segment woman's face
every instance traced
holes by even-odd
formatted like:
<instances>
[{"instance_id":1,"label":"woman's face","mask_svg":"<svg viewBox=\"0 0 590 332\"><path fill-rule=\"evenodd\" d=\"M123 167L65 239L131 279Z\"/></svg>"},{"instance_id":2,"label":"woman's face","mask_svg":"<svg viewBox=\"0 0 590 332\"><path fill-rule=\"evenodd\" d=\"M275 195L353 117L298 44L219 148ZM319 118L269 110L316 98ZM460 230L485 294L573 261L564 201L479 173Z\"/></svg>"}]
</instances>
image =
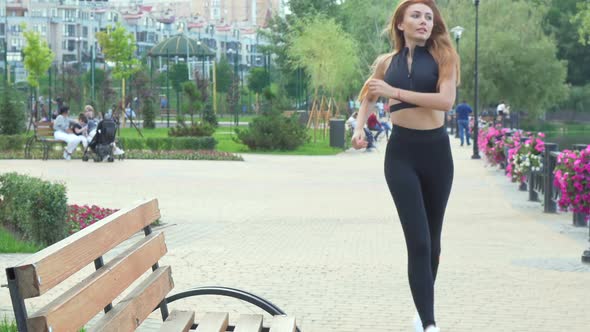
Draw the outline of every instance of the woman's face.
<instances>
[{"instance_id":1,"label":"woman's face","mask_svg":"<svg viewBox=\"0 0 590 332\"><path fill-rule=\"evenodd\" d=\"M434 15L432 9L428 6L424 4L418 3L409 6L406 10L402 23L397 25L399 30L403 31L406 40L412 40L421 43L425 42L430 38L434 23Z\"/></svg>"}]
</instances>

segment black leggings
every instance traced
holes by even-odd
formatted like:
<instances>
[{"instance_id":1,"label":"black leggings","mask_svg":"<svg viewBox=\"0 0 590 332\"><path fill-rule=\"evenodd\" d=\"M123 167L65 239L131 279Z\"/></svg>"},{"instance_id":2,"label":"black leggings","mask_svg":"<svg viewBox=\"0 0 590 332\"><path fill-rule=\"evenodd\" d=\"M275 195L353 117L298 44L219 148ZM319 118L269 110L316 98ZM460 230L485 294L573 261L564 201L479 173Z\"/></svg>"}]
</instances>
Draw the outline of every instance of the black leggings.
<instances>
[{"instance_id":1,"label":"black leggings","mask_svg":"<svg viewBox=\"0 0 590 332\"><path fill-rule=\"evenodd\" d=\"M437 272L441 247L441 234L444 215L452 184L454 168L448 135L443 127L430 130L415 130L394 125L387 147L385 159L385 177L400 219L406 241L408 260L408 276L414 302L424 327L435 325L434 312L434 284Z\"/></svg>"}]
</instances>

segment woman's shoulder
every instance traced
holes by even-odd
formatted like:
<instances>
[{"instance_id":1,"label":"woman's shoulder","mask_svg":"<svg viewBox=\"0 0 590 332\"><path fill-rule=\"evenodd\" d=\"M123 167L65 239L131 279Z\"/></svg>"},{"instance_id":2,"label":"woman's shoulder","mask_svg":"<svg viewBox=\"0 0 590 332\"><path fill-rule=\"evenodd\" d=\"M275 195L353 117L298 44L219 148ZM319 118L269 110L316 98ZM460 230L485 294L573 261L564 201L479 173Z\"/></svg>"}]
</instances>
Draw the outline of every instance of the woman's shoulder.
<instances>
[{"instance_id":1,"label":"woman's shoulder","mask_svg":"<svg viewBox=\"0 0 590 332\"><path fill-rule=\"evenodd\" d=\"M395 55L395 53L391 52L392 53L387 53L379 55L374 62L372 67L375 73L379 73L382 75L384 75L388 67L390 66L391 62Z\"/></svg>"}]
</instances>

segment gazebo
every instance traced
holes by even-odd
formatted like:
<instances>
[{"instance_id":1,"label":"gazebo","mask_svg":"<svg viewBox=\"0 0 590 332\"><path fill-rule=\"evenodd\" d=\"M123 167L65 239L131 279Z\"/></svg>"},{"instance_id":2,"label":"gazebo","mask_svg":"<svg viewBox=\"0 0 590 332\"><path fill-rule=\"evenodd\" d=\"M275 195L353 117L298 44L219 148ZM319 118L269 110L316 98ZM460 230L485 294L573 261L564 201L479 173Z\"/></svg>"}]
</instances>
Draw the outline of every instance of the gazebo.
<instances>
[{"instance_id":1,"label":"gazebo","mask_svg":"<svg viewBox=\"0 0 590 332\"><path fill-rule=\"evenodd\" d=\"M198 59L201 63L200 75L204 78L208 76L211 60L215 58L216 53L200 41L189 37L181 33L180 34L164 40L152 48L148 54L151 60L150 67L150 74L153 69L153 59L158 58L161 69L162 58L166 58L166 90L168 127L169 125L169 96L169 78L168 76L169 68L168 64L171 57L177 62L179 58L184 60L187 65L189 78L193 77L190 65L190 59ZM204 67L207 60L207 68ZM177 105L179 105L178 97L177 99ZM198 66L194 68L198 71Z\"/></svg>"}]
</instances>

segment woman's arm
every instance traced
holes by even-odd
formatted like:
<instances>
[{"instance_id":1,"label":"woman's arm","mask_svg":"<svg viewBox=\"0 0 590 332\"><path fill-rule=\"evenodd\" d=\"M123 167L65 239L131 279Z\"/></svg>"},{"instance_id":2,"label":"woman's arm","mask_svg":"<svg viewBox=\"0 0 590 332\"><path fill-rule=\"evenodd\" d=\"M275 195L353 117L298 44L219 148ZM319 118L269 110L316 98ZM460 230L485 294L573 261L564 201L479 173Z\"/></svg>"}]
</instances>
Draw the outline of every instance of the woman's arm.
<instances>
[{"instance_id":1,"label":"woman's arm","mask_svg":"<svg viewBox=\"0 0 590 332\"><path fill-rule=\"evenodd\" d=\"M367 93L363 99L357 115L357 124L355 128L355 132L363 132L366 123L371 110L373 109L377 100L380 95L375 93L371 90L371 82L376 81L380 81L384 83L388 86L390 86L383 81L385 74L386 68L388 67L391 60L391 56L385 56L378 60L378 62L372 75L365 84L368 88Z\"/></svg>"},{"instance_id":2,"label":"woman's arm","mask_svg":"<svg viewBox=\"0 0 590 332\"><path fill-rule=\"evenodd\" d=\"M398 100L426 108L443 111L445 112L451 110L456 96L456 73L453 71L452 77L441 82L439 92L433 93L424 93L395 88L380 79L372 79L368 82L369 86L369 94L376 95Z\"/></svg>"}]
</instances>

